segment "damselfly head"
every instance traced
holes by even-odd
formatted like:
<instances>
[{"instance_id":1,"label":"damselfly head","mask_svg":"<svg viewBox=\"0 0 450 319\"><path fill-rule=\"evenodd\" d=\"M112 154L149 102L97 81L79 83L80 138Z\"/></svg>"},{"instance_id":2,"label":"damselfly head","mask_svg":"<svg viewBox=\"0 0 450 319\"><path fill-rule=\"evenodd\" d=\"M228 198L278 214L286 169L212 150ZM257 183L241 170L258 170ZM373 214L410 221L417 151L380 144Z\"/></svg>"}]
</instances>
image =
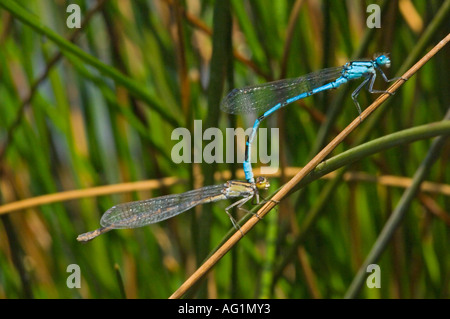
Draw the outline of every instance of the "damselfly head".
<instances>
[{"instance_id":1,"label":"damselfly head","mask_svg":"<svg viewBox=\"0 0 450 319\"><path fill-rule=\"evenodd\" d=\"M257 189L268 189L270 187L270 183L268 179L260 176L255 179L255 184Z\"/></svg>"},{"instance_id":2,"label":"damselfly head","mask_svg":"<svg viewBox=\"0 0 450 319\"><path fill-rule=\"evenodd\" d=\"M375 63L379 66L384 66L388 68L390 67L391 63L390 59L388 55L389 54L380 54L382 55L378 55L375 59Z\"/></svg>"}]
</instances>

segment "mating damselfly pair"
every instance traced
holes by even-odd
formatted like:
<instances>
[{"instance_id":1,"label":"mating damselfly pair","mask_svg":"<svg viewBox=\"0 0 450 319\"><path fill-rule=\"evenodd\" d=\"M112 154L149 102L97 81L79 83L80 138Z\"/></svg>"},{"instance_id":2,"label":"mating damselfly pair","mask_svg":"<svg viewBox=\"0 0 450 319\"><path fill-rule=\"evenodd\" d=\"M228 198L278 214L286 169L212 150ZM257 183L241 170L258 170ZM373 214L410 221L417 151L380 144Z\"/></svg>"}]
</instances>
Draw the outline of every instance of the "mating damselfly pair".
<instances>
[{"instance_id":1,"label":"mating damselfly pair","mask_svg":"<svg viewBox=\"0 0 450 319\"><path fill-rule=\"evenodd\" d=\"M113 229L134 228L140 227L154 223L173 217L198 205L222 200L243 197L225 209L236 229L238 226L228 211L234 207L242 208L244 204L254 197L259 204L259 189L267 189L270 185L266 178L259 177L254 179L251 164L251 144L255 137L258 128L264 119L286 105L320 92L336 88L352 80L363 78L362 82L352 94L352 98L360 114L361 112L357 97L363 87L368 86L369 93L390 93L385 91L374 90L373 87L378 71L387 83L395 79L388 79L380 67L389 67L391 62L388 56L384 54L378 56L373 60L348 62L344 66L325 69L296 78L281 80L234 90L225 97L221 104L221 109L228 113L264 112L254 123L251 134L246 141L244 167L246 182L238 181L229 181L225 184L209 186L179 194L168 195L151 199L119 204L107 210L101 219L101 228L78 236L76 240L85 242Z\"/></svg>"}]
</instances>

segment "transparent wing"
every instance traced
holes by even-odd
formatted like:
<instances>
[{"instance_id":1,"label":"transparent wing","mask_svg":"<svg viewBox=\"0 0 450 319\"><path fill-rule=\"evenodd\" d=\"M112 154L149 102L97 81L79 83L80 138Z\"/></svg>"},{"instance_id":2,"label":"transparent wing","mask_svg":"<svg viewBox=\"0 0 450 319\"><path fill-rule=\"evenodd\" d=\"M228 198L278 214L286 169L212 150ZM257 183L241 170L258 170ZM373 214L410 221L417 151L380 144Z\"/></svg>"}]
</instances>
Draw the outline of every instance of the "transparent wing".
<instances>
[{"instance_id":1,"label":"transparent wing","mask_svg":"<svg viewBox=\"0 0 450 319\"><path fill-rule=\"evenodd\" d=\"M289 99L333 81L340 77L342 73L342 67L334 67L325 69L305 75L301 77L290 79L285 79L266 83L232 90L221 102L221 110L228 113L233 114L255 112L263 112L280 103L284 102Z\"/></svg>"},{"instance_id":2,"label":"transparent wing","mask_svg":"<svg viewBox=\"0 0 450 319\"><path fill-rule=\"evenodd\" d=\"M123 203L114 206L105 212L101 219L100 223L103 227L107 227L111 229L128 228L135 228L158 222L172 217L190 209L199 204L225 199L227 197L221 193L225 187L224 184L209 186L179 194L168 195L146 200Z\"/></svg>"}]
</instances>

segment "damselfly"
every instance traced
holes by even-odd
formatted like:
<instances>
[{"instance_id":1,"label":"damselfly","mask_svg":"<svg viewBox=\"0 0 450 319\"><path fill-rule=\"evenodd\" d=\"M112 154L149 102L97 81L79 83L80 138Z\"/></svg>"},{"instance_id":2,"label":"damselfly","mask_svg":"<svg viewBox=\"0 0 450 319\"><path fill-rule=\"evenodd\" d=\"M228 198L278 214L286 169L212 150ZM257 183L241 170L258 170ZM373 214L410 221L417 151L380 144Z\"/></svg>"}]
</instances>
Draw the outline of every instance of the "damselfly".
<instances>
[{"instance_id":1,"label":"damselfly","mask_svg":"<svg viewBox=\"0 0 450 319\"><path fill-rule=\"evenodd\" d=\"M328 68L293 79L286 79L232 90L223 100L221 104L221 109L226 112L232 114L253 112L255 111L264 112L264 114L257 118L253 126L252 131L246 141L245 156L243 165L246 179L249 183L255 182L253 175L251 163L251 145L256 135L257 130L261 122L267 117L274 112L290 103L329 89L337 88L348 81L363 78L365 78L352 94L352 98L357 108L359 113L361 113L361 109L357 100L357 97L363 87L367 85L369 93L390 93L385 91L375 90L373 88L377 72L378 71L386 82L390 82L396 79L388 79L380 67L390 67L390 60L388 56L383 54L378 56L373 60L348 62L343 67Z\"/></svg>"},{"instance_id":2,"label":"damselfly","mask_svg":"<svg viewBox=\"0 0 450 319\"><path fill-rule=\"evenodd\" d=\"M159 222L182 213L198 205L227 199L243 197L225 209L234 226L238 229L238 225L228 211L234 207L241 209L244 204L255 197L257 205L260 200L258 190L267 189L270 185L269 181L263 177L257 177L255 183L251 183L239 181L229 181L220 185L207 186L194 190L179 194L168 195L150 199L119 204L106 211L102 217L100 223L102 227L93 231L82 234L77 237L78 241L85 242L113 229L135 228Z\"/></svg>"}]
</instances>

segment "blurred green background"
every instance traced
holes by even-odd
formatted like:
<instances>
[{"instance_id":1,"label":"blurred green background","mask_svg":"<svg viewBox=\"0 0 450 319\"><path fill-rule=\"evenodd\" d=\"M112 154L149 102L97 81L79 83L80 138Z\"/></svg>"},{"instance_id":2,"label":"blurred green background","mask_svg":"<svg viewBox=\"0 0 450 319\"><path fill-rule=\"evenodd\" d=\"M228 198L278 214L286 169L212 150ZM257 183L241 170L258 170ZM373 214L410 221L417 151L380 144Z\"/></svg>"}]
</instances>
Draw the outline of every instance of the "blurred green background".
<instances>
[{"instance_id":1,"label":"blurred green background","mask_svg":"<svg viewBox=\"0 0 450 319\"><path fill-rule=\"evenodd\" d=\"M158 224L133 230L114 230L84 245L75 240L78 234L98 228L101 214L116 203L181 192L242 177L241 164L173 163L171 150L178 141L171 139L172 131L179 126L192 130L194 120L202 120L202 127L249 128L258 114L235 116L220 112L220 100L232 88L302 75L319 69L341 65L356 58L372 58L375 53L389 52L393 64L387 77L399 76L449 33L450 1L313 1L292 1L108 0L104 1L0 0L0 208L0 298L168 298L217 246L232 227L224 209L231 202L219 202L202 206ZM418 193L406 206L400 200L430 148L433 139L421 134L413 144L399 141L400 145L346 164L346 178L316 180L292 194L255 226L213 269L200 284L189 290L188 298L341 298L345 296L364 298L448 298L450 294L450 171L449 166L450 146L447 138L426 178L429 187ZM280 128L281 174L270 177L272 193L358 115L350 94L360 84L355 82L336 90L305 99L273 115L262 126ZM334 156L357 145L403 130L441 121L450 107L450 50L446 46L333 152ZM365 283L355 292L349 288L389 218L399 206L405 209L400 225L380 248L381 288L368 288ZM94 187L154 179L148 190L95 195ZM51 203L14 210L5 205L48 194L56 194ZM79 30L67 28L68 4L80 4L83 24ZM66 284L69 264L78 264L81 271L81 288L69 289ZM367 26L369 4L379 4L381 28ZM358 100L364 109L378 96L362 91ZM87 194L70 200L63 196L65 191L88 189ZM379 89L388 87L380 78L374 86ZM170 183L158 182L170 176ZM236 219L244 214L235 211Z\"/></svg>"}]
</instances>

